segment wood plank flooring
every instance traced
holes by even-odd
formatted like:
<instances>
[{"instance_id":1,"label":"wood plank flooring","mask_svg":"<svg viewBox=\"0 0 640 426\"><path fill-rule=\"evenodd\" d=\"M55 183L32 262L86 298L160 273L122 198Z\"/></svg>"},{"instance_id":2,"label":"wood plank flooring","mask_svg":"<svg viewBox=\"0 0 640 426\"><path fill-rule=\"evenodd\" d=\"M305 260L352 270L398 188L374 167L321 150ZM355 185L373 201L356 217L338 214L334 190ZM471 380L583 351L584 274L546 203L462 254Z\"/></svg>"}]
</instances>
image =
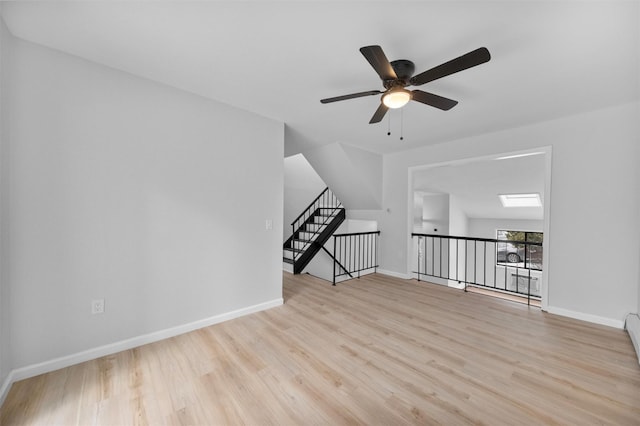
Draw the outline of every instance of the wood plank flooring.
<instances>
[{"instance_id":1,"label":"wood plank flooring","mask_svg":"<svg viewBox=\"0 0 640 426\"><path fill-rule=\"evenodd\" d=\"M312 276L284 274L284 302L283 306L15 383L0 411L1 425L145 425L182 424L216 425L415 424L505 424L640 425L640 367L626 332L543 313L537 308L430 284L372 275L333 286Z\"/></svg>"}]
</instances>

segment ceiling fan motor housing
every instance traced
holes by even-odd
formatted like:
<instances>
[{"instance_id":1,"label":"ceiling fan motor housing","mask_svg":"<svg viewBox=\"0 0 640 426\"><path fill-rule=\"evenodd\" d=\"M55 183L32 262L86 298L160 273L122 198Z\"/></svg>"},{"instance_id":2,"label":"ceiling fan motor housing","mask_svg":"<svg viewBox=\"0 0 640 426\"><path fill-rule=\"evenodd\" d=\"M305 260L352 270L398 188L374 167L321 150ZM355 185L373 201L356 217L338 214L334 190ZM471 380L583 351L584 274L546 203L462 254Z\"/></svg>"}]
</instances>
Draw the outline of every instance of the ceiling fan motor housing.
<instances>
[{"instance_id":1,"label":"ceiling fan motor housing","mask_svg":"<svg viewBox=\"0 0 640 426\"><path fill-rule=\"evenodd\" d=\"M390 80L384 81L384 86L388 89L399 84L396 83L400 83L404 86L408 85L410 79L413 75L415 71L415 66L413 62L409 60L400 59L402 60L398 60L392 61L390 63L397 76L397 80Z\"/></svg>"}]
</instances>

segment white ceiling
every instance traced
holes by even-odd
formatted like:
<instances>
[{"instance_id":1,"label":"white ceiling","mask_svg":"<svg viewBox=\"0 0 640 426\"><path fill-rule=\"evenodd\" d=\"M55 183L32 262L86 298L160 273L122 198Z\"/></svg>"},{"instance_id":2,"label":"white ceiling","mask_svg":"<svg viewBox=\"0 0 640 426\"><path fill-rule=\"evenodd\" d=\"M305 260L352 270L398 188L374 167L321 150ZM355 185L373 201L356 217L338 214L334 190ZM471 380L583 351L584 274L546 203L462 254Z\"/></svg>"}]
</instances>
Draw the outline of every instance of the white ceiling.
<instances>
[{"instance_id":1,"label":"white ceiling","mask_svg":"<svg viewBox=\"0 0 640 426\"><path fill-rule=\"evenodd\" d=\"M220 101L285 122L298 142L321 144L344 142L375 152L386 153L532 123L639 99L640 12L637 1L411 1L274 2L265 0L254 2L177 2L2 2L2 14L8 27L15 36ZM387 137L387 121L374 125L367 124L379 102L375 96L322 105L320 98L383 88L377 75L358 51L361 46L380 44L390 59L409 59L415 62L417 73L485 45L493 55L490 62L425 85L420 88L461 102L447 113L415 102L404 108L404 141L399 141L399 111L391 113L393 137Z\"/></svg>"},{"instance_id":2,"label":"white ceiling","mask_svg":"<svg viewBox=\"0 0 640 426\"><path fill-rule=\"evenodd\" d=\"M459 207L470 218L513 219L543 220L543 207L517 208L503 208L497 194L530 193L538 193L544 200L545 164L545 154L524 157L498 160L494 159L486 159L438 167L425 168L414 172L413 177L413 189L418 192L434 194L442 193L455 196Z\"/></svg>"}]
</instances>

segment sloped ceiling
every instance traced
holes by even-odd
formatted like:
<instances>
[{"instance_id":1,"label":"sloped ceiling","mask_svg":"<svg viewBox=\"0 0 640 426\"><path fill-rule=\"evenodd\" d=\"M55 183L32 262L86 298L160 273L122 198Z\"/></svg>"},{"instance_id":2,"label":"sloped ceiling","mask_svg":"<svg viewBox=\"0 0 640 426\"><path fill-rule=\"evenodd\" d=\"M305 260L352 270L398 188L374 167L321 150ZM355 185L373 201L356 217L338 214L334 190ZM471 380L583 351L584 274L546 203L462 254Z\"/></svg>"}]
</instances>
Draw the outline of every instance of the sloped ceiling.
<instances>
[{"instance_id":1,"label":"sloped ceiling","mask_svg":"<svg viewBox=\"0 0 640 426\"><path fill-rule=\"evenodd\" d=\"M413 187L415 191L431 194L446 194L455 195L459 203L459 207L469 218L516 219L542 220L544 216L543 207L511 208L504 208L498 198L498 194L530 193L538 193L544 200L545 164L545 157L542 153L524 157L501 159L490 159L476 160L462 164L427 168L415 172L413 176Z\"/></svg>"},{"instance_id":2,"label":"sloped ceiling","mask_svg":"<svg viewBox=\"0 0 640 426\"><path fill-rule=\"evenodd\" d=\"M341 142L379 153L392 152L555 118L639 99L639 2L635 1L446 1L242 2L176 2L2 2L2 16L15 36L285 122L294 145L303 147ZM381 88L380 80L357 49L368 44L380 44L390 59L413 59L417 73L484 45L493 54L490 62L428 84L420 88L461 102L448 113L413 102L402 110L404 140L399 142L400 112L390 114L393 137L387 137L388 121L373 125L367 124L379 101L375 96L326 105L319 104L321 98Z\"/></svg>"}]
</instances>

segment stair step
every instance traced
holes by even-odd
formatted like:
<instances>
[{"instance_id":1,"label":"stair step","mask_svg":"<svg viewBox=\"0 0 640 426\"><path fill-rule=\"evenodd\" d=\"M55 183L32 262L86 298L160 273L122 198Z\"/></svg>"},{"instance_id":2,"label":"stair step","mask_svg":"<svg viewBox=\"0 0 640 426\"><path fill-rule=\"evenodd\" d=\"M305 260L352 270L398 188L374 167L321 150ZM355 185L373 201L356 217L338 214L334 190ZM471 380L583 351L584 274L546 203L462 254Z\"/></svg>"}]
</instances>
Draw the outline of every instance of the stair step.
<instances>
[{"instance_id":1,"label":"stair step","mask_svg":"<svg viewBox=\"0 0 640 426\"><path fill-rule=\"evenodd\" d=\"M313 232L324 228L325 226L326 228L326 224L316 223L308 223L310 224L306 224L307 230L306 232ZM309 231L309 229L310 228L313 230Z\"/></svg>"},{"instance_id":2,"label":"stair step","mask_svg":"<svg viewBox=\"0 0 640 426\"><path fill-rule=\"evenodd\" d=\"M315 216L313 220L314 221L309 224L314 225L318 225L327 224L331 221L327 220L328 217L322 216Z\"/></svg>"},{"instance_id":3,"label":"stair step","mask_svg":"<svg viewBox=\"0 0 640 426\"><path fill-rule=\"evenodd\" d=\"M303 231L299 231L299 233L298 234L301 240L312 241L316 238L319 234L315 232Z\"/></svg>"},{"instance_id":4,"label":"stair step","mask_svg":"<svg viewBox=\"0 0 640 426\"><path fill-rule=\"evenodd\" d=\"M297 253L301 252L300 250L296 250L294 251L290 249L285 249L283 252L283 260L285 260L286 262L287 259L293 263L294 256L295 258L297 254Z\"/></svg>"},{"instance_id":5,"label":"stair step","mask_svg":"<svg viewBox=\"0 0 640 426\"><path fill-rule=\"evenodd\" d=\"M287 263L292 264L294 263L293 259L288 259L290 258L283 257L283 262Z\"/></svg>"}]
</instances>

